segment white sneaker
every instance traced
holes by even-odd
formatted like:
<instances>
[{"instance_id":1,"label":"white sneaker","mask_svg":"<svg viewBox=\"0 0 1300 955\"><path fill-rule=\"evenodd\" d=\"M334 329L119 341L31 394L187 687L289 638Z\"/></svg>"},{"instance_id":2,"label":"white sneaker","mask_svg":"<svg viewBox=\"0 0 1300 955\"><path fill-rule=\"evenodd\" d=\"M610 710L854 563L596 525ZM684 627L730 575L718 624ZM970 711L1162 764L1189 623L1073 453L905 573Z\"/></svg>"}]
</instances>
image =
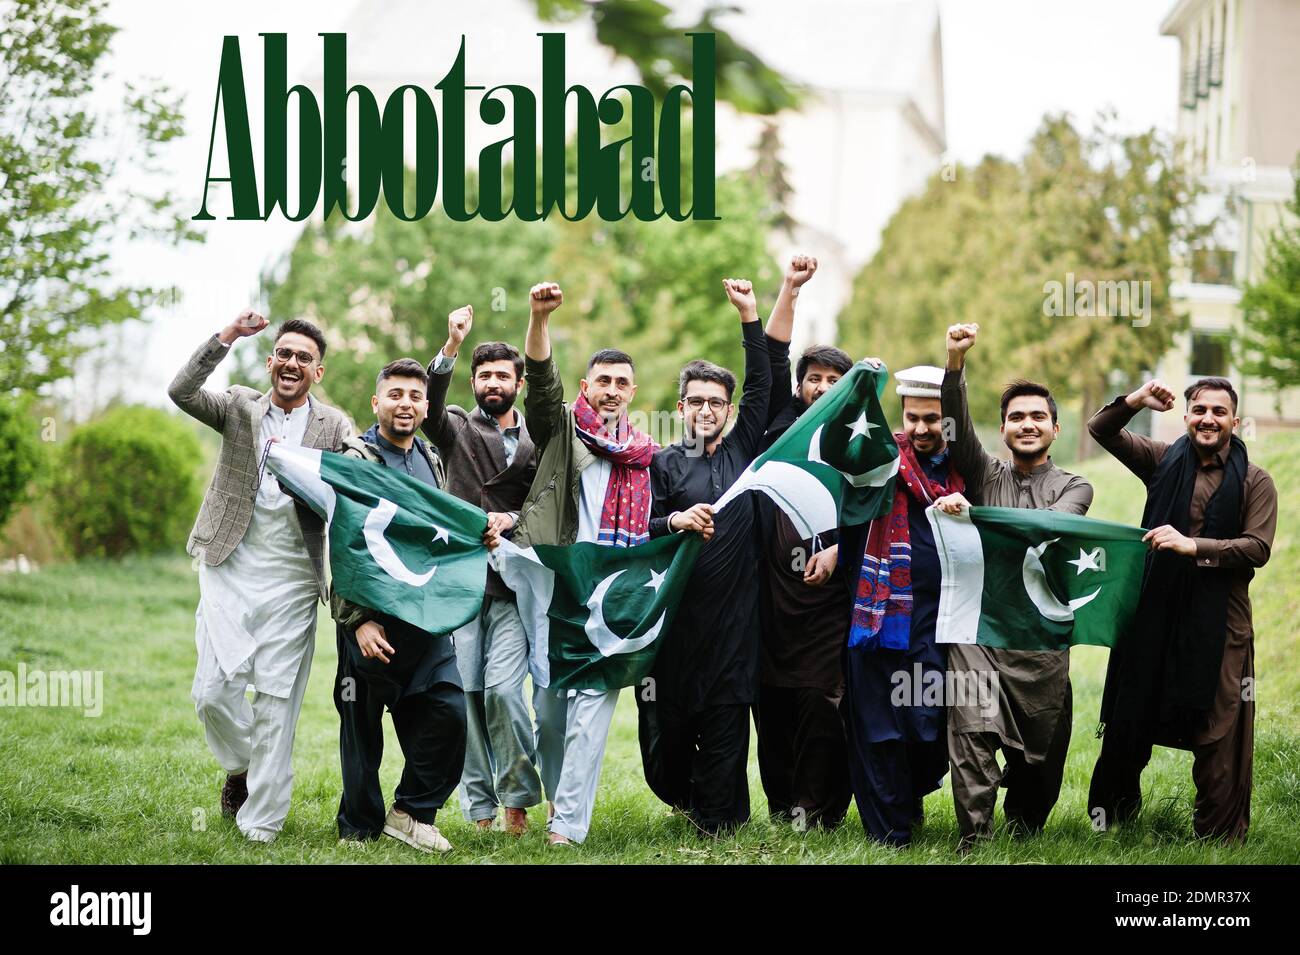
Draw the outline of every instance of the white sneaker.
<instances>
[{"instance_id":1,"label":"white sneaker","mask_svg":"<svg viewBox=\"0 0 1300 955\"><path fill-rule=\"evenodd\" d=\"M409 815L394 807L387 814L383 831L384 833L421 851L446 853L452 851L453 847L435 825L419 822Z\"/></svg>"}]
</instances>

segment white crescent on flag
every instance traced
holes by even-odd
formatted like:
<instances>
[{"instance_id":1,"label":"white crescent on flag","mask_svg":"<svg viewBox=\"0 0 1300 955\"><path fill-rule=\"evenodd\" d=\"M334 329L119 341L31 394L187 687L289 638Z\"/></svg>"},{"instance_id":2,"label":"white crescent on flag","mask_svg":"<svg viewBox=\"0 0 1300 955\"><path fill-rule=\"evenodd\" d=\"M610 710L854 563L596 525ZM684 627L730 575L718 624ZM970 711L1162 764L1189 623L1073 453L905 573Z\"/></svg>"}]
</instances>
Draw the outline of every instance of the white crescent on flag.
<instances>
[{"instance_id":1,"label":"white crescent on flag","mask_svg":"<svg viewBox=\"0 0 1300 955\"><path fill-rule=\"evenodd\" d=\"M363 528L364 538L369 552L375 563L389 575L400 582L417 587L422 586L428 582L437 570L436 564L424 574L417 574L407 568L385 537L385 531L397 511L396 504L380 496L376 505L367 516Z\"/></svg>"},{"instance_id":2,"label":"white crescent on flag","mask_svg":"<svg viewBox=\"0 0 1300 955\"><path fill-rule=\"evenodd\" d=\"M1088 595L1062 603L1050 589L1047 584L1045 570L1041 561L1041 556L1051 544L1058 542L1060 538L1054 538L1043 542L1037 547L1027 547L1023 563L1023 583L1030 600L1044 617L1055 622L1068 622L1073 620L1075 611L1089 603L1100 593L1100 588Z\"/></svg>"},{"instance_id":3,"label":"white crescent on flag","mask_svg":"<svg viewBox=\"0 0 1300 955\"><path fill-rule=\"evenodd\" d=\"M855 487L882 487L894 476L899 467L900 457L896 455L892 460L869 471L859 474L852 474L836 468L845 479ZM821 437L824 425L816 429L810 441L807 460L833 467L821 455ZM859 424L856 423L847 427L857 429ZM861 418L865 419L865 412Z\"/></svg>"},{"instance_id":4,"label":"white crescent on flag","mask_svg":"<svg viewBox=\"0 0 1300 955\"><path fill-rule=\"evenodd\" d=\"M666 613L662 614L653 626L638 638L620 638L608 627L603 614L603 603L606 595L613 583L626 570L620 570L601 580L594 590L586 605L591 612L584 628L588 638L604 658L615 654L635 652L651 644L658 638L666 617Z\"/></svg>"}]
</instances>

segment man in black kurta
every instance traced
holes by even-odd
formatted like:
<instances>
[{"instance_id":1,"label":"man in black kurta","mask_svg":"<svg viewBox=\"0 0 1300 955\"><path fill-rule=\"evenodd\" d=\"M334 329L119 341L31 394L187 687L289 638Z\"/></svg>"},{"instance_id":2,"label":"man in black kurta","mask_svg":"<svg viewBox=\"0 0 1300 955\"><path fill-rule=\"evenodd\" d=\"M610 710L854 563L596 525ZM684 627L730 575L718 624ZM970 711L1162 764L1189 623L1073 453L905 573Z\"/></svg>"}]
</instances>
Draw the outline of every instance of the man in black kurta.
<instances>
[{"instance_id":1,"label":"man in black kurta","mask_svg":"<svg viewBox=\"0 0 1300 955\"><path fill-rule=\"evenodd\" d=\"M726 282L728 295L741 313L746 362L744 388L734 428L724 438L721 434L733 412L734 374L707 362L692 362L683 369L679 405L686 429L683 441L656 452L650 470L654 499L650 535L703 529L706 539L670 631L663 637L650 682L637 689L643 764L648 784L659 798L686 814L705 834L717 834L745 823L749 817L748 780L749 711L756 698L759 662L758 577L759 542L755 495L743 495L730 503L713 520L711 508L757 455L764 428L770 376L767 353L749 282Z\"/></svg>"},{"instance_id":2,"label":"man in black kurta","mask_svg":"<svg viewBox=\"0 0 1300 955\"><path fill-rule=\"evenodd\" d=\"M791 821L798 829L814 826L833 827L843 821L850 799L845 733L840 708L844 694L842 657L853 600L838 563L838 536L835 530L803 540L789 518L765 495L758 502L765 542L760 569L760 613L763 638L759 698L755 708L760 776L772 818ZM830 346L811 346L798 361L798 382L791 393L789 349L788 328L780 325L780 300L765 335L772 377L764 451L777 441L854 363L846 353ZM795 281L801 275L792 265Z\"/></svg>"}]
</instances>

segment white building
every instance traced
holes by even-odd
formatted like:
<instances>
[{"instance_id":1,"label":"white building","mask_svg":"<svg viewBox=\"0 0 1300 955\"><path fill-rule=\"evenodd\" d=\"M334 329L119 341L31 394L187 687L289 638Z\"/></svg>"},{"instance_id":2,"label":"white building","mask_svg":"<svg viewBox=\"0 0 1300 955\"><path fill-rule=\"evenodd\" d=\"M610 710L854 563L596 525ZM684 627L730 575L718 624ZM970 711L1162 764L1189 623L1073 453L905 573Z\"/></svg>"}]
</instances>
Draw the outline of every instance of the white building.
<instances>
[{"instance_id":1,"label":"white building","mask_svg":"<svg viewBox=\"0 0 1300 955\"><path fill-rule=\"evenodd\" d=\"M1240 395L1239 414L1257 429L1300 426L1300 395L1292 391L1279 396L1260 381L1243 380L1231 357L1230 340L1241 321L1238 305L1242 283L1258 278L1269 236L1287 214L1283 206L1293 193L1291 168L1300 152L1300 3L1295 0L1179 0L1161 24L1160 31L1181 41L1179 133L1187 158L1209 191L1207 211L1225 212L1232 198L1236 211L1226 214L1217 249L1185 263L1171 289L1176 305L1187 311L1191 325L1157 367L1157 374L1179 391L1197 377L1222 374L1235 380ZM1158 415L1157 437L1172 438L1182 431L1181 419Z\"/></svg>"}]
</instances>

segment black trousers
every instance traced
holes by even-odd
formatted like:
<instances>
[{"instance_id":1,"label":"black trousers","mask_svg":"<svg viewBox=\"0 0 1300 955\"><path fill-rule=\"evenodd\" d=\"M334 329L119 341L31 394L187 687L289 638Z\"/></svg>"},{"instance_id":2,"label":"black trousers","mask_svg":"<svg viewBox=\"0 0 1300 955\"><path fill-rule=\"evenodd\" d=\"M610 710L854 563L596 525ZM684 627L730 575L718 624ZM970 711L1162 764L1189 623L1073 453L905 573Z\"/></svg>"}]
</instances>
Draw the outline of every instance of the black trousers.
<instances>
[{"instance_id":1,"label":"black trousers","mask_svg":"<svg viewBox=\"0 0 1300 955\"><path fill-rule=\"evenodd\" d=\"M353 631L337 625L338 669L333 698L340 717L340 754L343 788L337 819L340 837L372 839L382 834L386 813L379 775L384 743L382 717L385 706L391 714L405 764L393 804L420 822L433 823L437 812L456 787L462 773L466 746L466 719L465 698L456 667L454 649L448 635L433 636L385 614L377 620L385 628L385 639L395 649L388 664L361 656Z\"/></svg>"},{"instance_id":2,"label":"black trousers","mask_svg":"<svg viewBox=\"0 0 1300 955\"><path fill-rule=\"evenodd\" d=\"M719 704L707 706L690 715L667 715L653 701L644 701L638 693L639 739L646 781L657 797L685 814L706 835L727 833L750 819L747 767L749 740L749 704Z\"/></svg>"},{"instance_id":3,"label":"black trousers","mask_svg":"<svg viewBox=\"0 0 1300 955\"><path fill-rule=\"evenodd\" d=\"M849 781L844 727L839 708L841 698L839 693L812 687L782 687L762 685L754 712L758 743L757 748L760 773L771 816L808 826L835 827L843 821L851 796Z\"/></svg>"}]
</instances>

